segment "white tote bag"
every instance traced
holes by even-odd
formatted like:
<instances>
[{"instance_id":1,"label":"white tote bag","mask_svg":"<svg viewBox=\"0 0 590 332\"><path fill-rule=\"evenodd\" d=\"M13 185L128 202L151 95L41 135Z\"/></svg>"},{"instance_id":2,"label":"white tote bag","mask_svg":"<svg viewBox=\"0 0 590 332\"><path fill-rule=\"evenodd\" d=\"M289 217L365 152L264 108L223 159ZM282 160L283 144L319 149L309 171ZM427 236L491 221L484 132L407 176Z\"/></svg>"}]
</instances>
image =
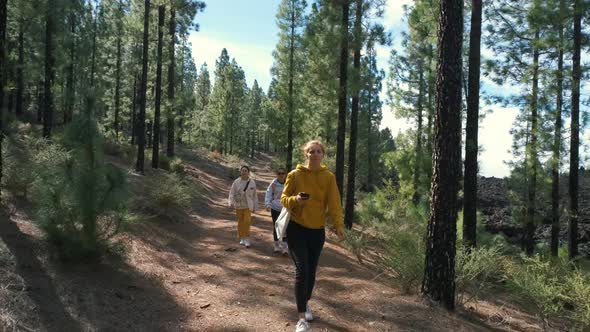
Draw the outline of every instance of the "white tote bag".
<instances>
[{"instance_id":1,"label":"white tote bag","mask_svg":"<svg viewBox=\"0 0 590 332\"><path fill-rule=\"evenodd\" d=\"M278 238L281 239L285 237L288 224L290 220L290 211L285 207L283 207L278 218L277 219L275 223L275 230Z\"/></svg>"}]
</instances>

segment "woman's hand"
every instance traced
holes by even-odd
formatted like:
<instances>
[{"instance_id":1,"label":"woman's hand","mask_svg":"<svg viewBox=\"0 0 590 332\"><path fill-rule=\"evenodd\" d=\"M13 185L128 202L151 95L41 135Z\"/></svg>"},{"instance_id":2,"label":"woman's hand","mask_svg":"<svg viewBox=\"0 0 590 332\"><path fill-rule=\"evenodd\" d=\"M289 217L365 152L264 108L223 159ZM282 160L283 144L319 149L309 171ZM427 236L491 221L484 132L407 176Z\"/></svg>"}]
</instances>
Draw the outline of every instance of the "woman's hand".
<instances>
[{"instance_id":1,"label":"woman's hand","mask_svg":"<svg viewBox=\"0 0 590 332\"><path fill-rule=\"evenodd\" d=\"M296 197L296 199L299 205L301 206L305 206L306 203L309 198L303 197L300 192Z\"/></svg>"}]
</instances>

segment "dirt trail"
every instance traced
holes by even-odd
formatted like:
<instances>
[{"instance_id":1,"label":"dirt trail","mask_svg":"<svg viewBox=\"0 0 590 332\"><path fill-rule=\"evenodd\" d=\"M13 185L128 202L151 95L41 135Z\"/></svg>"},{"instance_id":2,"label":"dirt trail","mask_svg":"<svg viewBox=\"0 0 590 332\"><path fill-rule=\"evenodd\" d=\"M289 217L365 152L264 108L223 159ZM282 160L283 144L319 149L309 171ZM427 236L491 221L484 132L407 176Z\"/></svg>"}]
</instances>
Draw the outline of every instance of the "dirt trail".
<instances>
[{"instance_id":1,"label":"dirt trail","mask_svg":"<svg viewBox=\"0 0 590 332\"><path fill-rule=\"evenodd\" d=\"M189 162L188 177L201 187L201 197L194 201L192 212L177 211L171 218L157 219L133 225L128 233L119 237L126 249L122 260L115 257L107 258L99 264L79 267L63 267L46 255L48 251L38 231L31 223L30 209L25 207L13 208L7 220L0 220L0 234L5 246L1 246L0 275L4 272L0 296L21 296L23 301L7 301L11 306L0 311L0 322L6 324L0 330L95 331L293 331L297 317L293 291L294 270L290 258L272 253L272 225L269 213L261 209L253 215L252 247L247 249L239 245L236 236L236 223L233 211L227 207L227 193L232 181L229 167L185 151L182 157ZM465 314L450 314L440 309L431 307L415 296L403 296L375 271L357 263L355 257L329 238L322 254L314 296L310 303L316 318L311 325L313 331L450 331L541 330L532 318L520 313L511 314L508 320L501 322L496 318L479 317L467 319ZM273 176L268 168L271 160L262 158L253 162L261 207L265 190ZM157 186L161 171L149 171L146 177L134 177L133 182Z\"/></svg>"}]
</instances>

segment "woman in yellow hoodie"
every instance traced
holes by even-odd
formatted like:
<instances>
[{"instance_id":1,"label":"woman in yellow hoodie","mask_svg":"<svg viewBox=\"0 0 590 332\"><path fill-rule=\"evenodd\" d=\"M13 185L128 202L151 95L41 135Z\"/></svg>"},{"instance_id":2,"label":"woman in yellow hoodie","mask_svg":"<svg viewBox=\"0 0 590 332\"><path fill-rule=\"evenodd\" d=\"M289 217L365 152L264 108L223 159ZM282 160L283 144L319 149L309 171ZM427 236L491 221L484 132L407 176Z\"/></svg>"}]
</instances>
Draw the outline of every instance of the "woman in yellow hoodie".
<instances>
[{"instance_id":1,"label":"woman in yellow hoodie","mask_svg":"<svg viewBox=\"0 0 590 332\"><path fill-rule=\"evenodd\" d=\"M315 281L316 271L319 259L325 240L326 209L339 238L343 239L343 222L340 196L334 174L327 169L322 163L325 153L325 147L320 141L314 140L305 144L303 148L305 159L305 165L298 165L296 169L288 174L281 198L282 205L291 211L291 218L286 232L289 251L296 268L295 285L295 294L299 316L299 320L296 326L296 331L306 331L310 328L308 322L314 319L308 302L311 297Z\"/></svg>"}]
</instances>

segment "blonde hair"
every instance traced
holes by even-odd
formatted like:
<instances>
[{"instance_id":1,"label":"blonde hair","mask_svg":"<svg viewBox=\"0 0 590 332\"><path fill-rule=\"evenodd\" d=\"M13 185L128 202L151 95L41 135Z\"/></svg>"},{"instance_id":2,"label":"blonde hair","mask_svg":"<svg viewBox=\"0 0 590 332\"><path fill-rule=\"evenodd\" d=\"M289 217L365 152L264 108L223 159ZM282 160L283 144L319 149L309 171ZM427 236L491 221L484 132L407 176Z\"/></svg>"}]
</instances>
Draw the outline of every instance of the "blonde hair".
<instances>
[{"instance_id":1,"label":"blonde hair","mask_svg":"<svg viewBox=\"0 0 590 332\"><path fill-rule=\"evenodd\" d=\"M307 153L313 145L317 145L320 146L321 149L323 154L325 155L326 153L324 144L320 141L318 140L311 140L304 144L302 148L302 151L305 159L307 159Z\"/></svg>"}]
</instances>

